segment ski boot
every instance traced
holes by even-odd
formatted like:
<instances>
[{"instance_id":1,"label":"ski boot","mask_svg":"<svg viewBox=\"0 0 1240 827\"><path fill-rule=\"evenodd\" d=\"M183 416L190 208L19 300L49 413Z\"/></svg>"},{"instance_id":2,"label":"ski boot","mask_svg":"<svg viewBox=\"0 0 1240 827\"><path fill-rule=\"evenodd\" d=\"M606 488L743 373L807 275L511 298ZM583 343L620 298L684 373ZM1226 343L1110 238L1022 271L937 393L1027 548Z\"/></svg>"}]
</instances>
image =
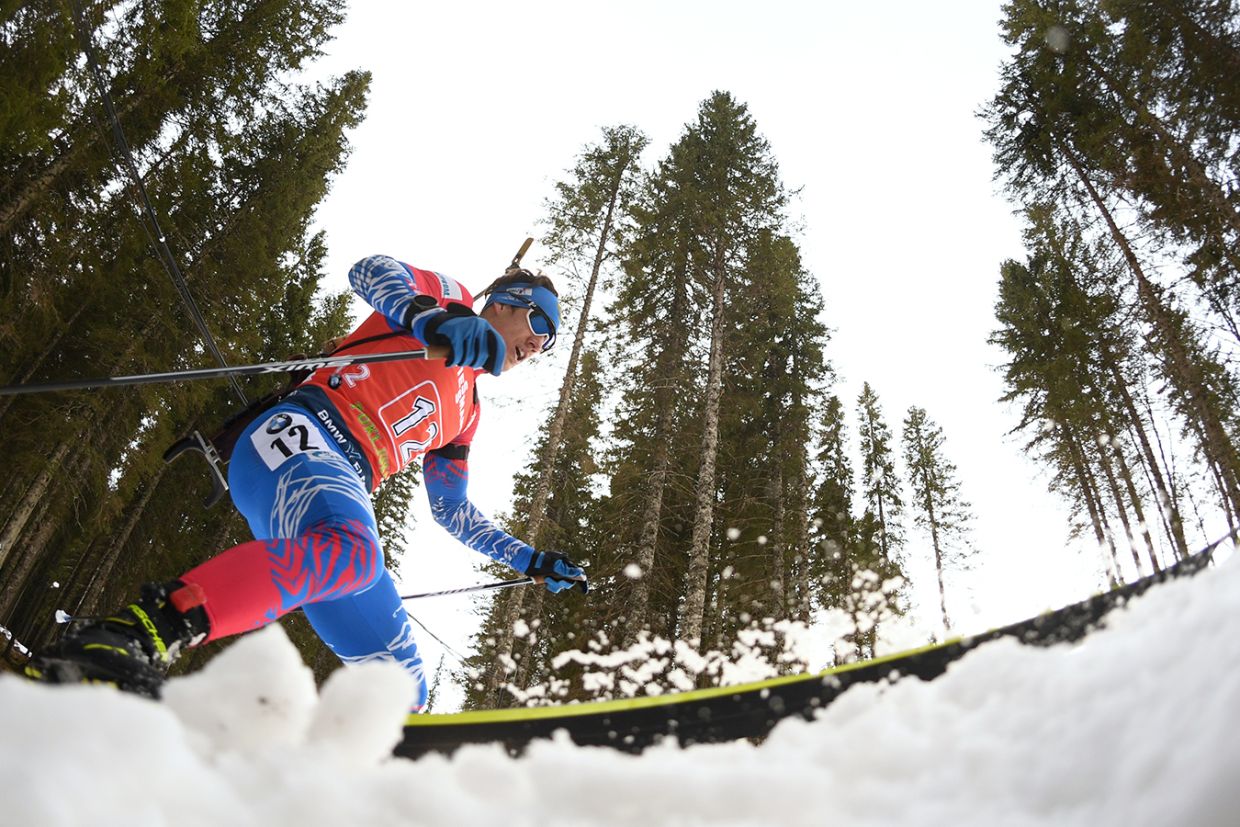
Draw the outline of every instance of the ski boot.
<instances>
[{"instance_id":1,"label":"ski boot","mask_svg":"<svg viewBox=\"0 0 1240 827\"><path fill-rule=\"evenodd\" d=\"M28 677L48 683L80 683L112 685L123 691L158 698L167 670L185 647L195 645L205 639L209 631L209 622L202 606L204 598L200 587L174 581L164 584L148 584L143 587L138 600L107 616L80 621L63 639L33 659L24 669Z\"/></svg>"}]
</instances>

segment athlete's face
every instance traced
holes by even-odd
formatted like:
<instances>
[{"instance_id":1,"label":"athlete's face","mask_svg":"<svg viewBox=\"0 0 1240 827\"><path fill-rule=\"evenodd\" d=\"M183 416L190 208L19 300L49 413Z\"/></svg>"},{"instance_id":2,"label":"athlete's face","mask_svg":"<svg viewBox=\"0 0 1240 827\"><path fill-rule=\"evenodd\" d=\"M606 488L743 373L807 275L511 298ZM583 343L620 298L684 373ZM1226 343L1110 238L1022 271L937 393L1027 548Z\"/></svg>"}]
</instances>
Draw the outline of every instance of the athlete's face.
<instances>
[{"instance_id":1,"label":"athlete's face","mask_svg":"<svg viewBox=\"0 0 1240 827\"><path fill-rule=\"evenodd\" d=\"M506 371L541 351L548 341L548 336L535 334L530 324L530 310L498 303L494 303L484 309L481 316L498 331L506 344L507 350L503 370Z\"/></svg>"}]
</instances>

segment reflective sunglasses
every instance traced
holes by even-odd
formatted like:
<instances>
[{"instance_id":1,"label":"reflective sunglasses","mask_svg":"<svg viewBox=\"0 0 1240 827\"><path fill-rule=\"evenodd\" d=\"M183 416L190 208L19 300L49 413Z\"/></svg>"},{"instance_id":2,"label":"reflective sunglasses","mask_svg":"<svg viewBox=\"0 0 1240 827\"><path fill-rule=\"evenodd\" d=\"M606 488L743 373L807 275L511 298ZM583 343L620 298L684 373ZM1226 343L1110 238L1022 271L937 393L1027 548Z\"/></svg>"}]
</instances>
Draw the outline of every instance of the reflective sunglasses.
<instances>
[{"instance_id":1,"label":"reflective sunglasses","mask_svg":"<svg viewBox=\"0 0 1240 827\"><path fill-rule=\"evenodd\" d=\"M540 352L546 352L552 348L556 340L556 329L551 319L538 304L526 297L510 292L505 292L506 297L517 301L523 307L530 311L527 320L531 330L535 335L548 337L542 348Z\"/></svg>"}]
</instances>

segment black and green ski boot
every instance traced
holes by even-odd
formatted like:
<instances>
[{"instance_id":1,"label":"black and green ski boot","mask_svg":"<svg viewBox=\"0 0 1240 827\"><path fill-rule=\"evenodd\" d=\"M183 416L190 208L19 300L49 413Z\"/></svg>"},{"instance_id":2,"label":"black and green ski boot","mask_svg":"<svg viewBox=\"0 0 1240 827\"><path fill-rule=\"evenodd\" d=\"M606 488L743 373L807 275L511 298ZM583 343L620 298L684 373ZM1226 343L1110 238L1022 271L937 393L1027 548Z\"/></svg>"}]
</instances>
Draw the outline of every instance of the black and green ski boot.
<instances>
[{"instance_id":1,"label":"black and green ski boot","mask_svg":"<svg viewBox=\"0 0 1240 827\"><path fill-rule=\"evenodd\" d=\"M145 584L138 600L105 617L80 621L57 643L25 665L27 677L50 683L110 684L124 691L157 698L168 669L184 648L201 642L208 634L209 622L202 606L203 598L200 587L173 581L167 584Z\"/></svg>"}]
</instances>

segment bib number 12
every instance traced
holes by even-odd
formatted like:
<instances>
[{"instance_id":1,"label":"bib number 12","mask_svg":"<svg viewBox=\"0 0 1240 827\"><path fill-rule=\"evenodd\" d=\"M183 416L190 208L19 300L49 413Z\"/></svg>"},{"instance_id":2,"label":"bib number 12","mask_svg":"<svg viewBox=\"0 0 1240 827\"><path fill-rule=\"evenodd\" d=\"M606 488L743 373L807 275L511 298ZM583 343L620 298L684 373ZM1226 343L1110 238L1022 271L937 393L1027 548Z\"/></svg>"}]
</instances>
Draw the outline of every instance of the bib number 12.
<instances>
[{"instance_id":1,"label":"bib number 12","mask_svg":"<svg viewBox=\"0 0 1240 827\"><path fill-rule=\"evenodd\" d=\"M311 451L327 450L323 438L317 428L307 416L296 413L281 412L270 417L263 426L251 435L251 440L259 455L270 470L274 470L288 460L299 454Z\"/></svg>"}]
</instances>

